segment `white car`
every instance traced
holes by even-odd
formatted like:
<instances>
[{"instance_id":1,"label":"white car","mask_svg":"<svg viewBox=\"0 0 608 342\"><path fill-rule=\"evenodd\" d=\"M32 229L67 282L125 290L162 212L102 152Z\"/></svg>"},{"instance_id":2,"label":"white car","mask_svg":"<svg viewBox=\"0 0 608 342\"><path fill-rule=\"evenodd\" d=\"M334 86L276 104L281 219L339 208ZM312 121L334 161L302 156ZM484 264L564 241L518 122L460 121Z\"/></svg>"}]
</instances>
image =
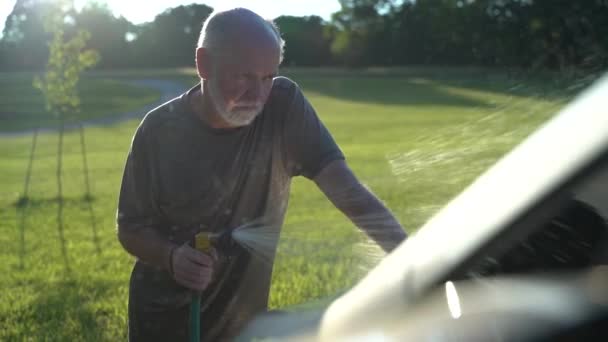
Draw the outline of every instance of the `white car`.
<instances>
[{"instance_id":1,"label":"white car","mask_svg":"<svg viewBox=\"0 0 608 342\"><path fill-rule=\"evenodd\" d=\"M488 170L417 232L388 256L352 289L322 310L265 315L252 322L240 339L338 341L421 341L608 340L608 267L601 266L608 263L608 228L604 218L608 216L608 76L604 76L551 120Z\"/></svg>"}]
</instances>

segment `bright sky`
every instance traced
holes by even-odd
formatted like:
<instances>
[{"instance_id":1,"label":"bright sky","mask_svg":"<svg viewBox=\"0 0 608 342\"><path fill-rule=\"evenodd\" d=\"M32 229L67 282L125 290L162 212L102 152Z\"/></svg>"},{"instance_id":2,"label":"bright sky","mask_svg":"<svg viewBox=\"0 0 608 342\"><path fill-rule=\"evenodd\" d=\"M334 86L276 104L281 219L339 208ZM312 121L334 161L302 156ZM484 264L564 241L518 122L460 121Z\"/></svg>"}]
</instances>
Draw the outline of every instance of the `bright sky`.
<instances>
[{"instance_id":1,"label":"bright sky","mask_svg":"<svg viewBox=\"0 0 608 342\"><path fill-rule=\"evenodd\" d=\"M316 15L320 16L326 20L330 18L331 14L339 10L340 6L337 0L284 0L280 1L264 0L206 0L202 1L190 0L141 0L137 1L133 0L95 0L99 3L106 3L116 16L123 16L135 24L153 20L155 16L170 7L174 7L194 3L200 3L205 4L215 9L238 7L244 7L252 10L264 17L269 18L275 18L281 15L292 15L297 16L312 15ZM11 12L16 1L10 0L0 0L0 37L5 24L6 18ZM80 8L85 4L92 0L74 0L76 7Z\"/></svg>"}]
</instances>

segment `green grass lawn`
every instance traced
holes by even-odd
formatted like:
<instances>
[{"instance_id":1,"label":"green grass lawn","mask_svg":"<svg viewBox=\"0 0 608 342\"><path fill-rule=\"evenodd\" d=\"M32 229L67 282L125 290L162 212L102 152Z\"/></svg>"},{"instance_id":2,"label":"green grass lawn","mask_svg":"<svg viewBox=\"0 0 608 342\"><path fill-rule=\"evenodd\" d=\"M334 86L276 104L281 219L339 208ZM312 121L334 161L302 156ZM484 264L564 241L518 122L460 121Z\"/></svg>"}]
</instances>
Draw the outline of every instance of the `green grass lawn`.
<instances>
[{"instance_id":1,"label":"green grass lawn","mask_svg":"<svg viewBox=\"0 0 608 342\"><path fill-rule=\"evenodd\" d=\"M40 127L51 127L59 125L56 117L46 111L44 97L40 91L32 87L34 73L25 73L0 73L0 132L15 131ZM161 94L156 90L133 86L119 79L85 76L80 82L78 91L81 97L82 105L81 112L72 119L86 120L114 116L139 109L146 104L156 102Z\"/></svg>"},{"instance_id":2,"label":"green grass lawn","mask_svg":"<svg viewBox=\"0 0 608 342\"><path fill-rule=\"evenodd\" d=\"M297 70L285 72L299 83L344 151L351 166L357 174L392 210L411 234L485 169L547 119L568 100L571 94L550 85L510 80L505 77L463 73L446 77L442 74L331 72ZM58 231L55 173L57 134L45 133L39 137L31 181L29 206L19 207L15 205L22 192L32 136L0 137L0 245L0 292L0 340L125 340L128 281L133 259L122 250L115 236L115 210L122 169L132 134L138 122L132 120L108 126L86 128L93 197L93 218L85 200L79 138L76 132L68 133L65 140L63 221L64 231ZM334 295L352 286L378 259L369 242L326 200L309 180L295 179L272 282L270 306L278 308ZM26 91L27 81L17 77L0 82L0 108L8 108L17 113L31 113L35 103L17 100L3 91L17 87ZM83 89L100 89L89 93L83 91L84 104L102 94L109 99L124 96L116 88L121 80L107 81L102 73L89 78ZM175 78L187 86L195 80L190 73L164 72L162 78ZM116 101L112 111L133 109L136 99ZM130 89L129 98L147 98L144 90ZM132 76L141 78L140 71Z\"/></svg>"}]
</instances>

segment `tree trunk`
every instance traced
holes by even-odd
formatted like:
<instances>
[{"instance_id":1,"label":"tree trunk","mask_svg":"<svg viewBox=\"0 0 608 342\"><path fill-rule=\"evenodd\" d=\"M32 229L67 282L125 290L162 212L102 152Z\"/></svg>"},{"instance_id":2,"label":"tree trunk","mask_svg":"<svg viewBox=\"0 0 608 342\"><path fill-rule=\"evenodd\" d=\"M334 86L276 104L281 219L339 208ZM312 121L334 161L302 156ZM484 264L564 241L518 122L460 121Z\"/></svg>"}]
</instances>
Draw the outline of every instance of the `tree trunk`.
<instances>
[{"instance_id":1,"label":"tree trunk","mask_svg":"<svg viewBox=\"0 0 608 342\"><path fill-rule=\"evenodd\" d=\"M68 272L70 271L67 255L66 244L64 235L63 212L63 201L62 172L62 158L63 144L65 125L64 119L63 115L60 115L60 124L58 142L57 161L56 180L57 178L58 194L57 201L58 205L57 218L57 224L58 230L62 253L64 259L65 267Z\"/></svg>"},{"instance_id":2,"label":"tree trunk","mask_svg":"<svg viewBox=\"0 0 608 342\"><path fill-rule=\"evenodd\" d=\"M93 242L95 249L98 254L101 252L97 233L96 224L92 202L93 198L91 193L89 177L89 171L86 153L85 137L83 124L81 122L79 125L80 138L81 150L83 165L83 169L85 184L85 196L84 200L87 202L90 219L91 226L93 234Z\"/></svg>"}]
</instances>

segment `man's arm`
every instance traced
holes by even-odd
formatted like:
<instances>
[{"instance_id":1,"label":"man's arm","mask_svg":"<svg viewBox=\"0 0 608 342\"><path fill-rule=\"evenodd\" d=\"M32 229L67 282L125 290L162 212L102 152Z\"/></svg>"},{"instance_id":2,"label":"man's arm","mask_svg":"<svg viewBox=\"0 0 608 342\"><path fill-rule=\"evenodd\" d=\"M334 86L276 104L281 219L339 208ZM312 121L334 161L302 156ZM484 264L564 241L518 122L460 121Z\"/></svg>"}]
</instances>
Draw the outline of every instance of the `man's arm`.
<instances>
[{"instance_id":1,"label":"man's arm","mask_svg":"<svg viewBox=\"0 0 608 342\"><path fill-rule=\"evenodd\" d=\"M215 262L216 256L203 253L192 248L187 244L179 246L168 241L160 236L152 228L143 228L136 231L131 231L119 228L118 233L118 238L123 247L130 253L146 263L165 269L170 272L174 279L183 286L196 290L201 291L207 288L212 279L213 273L213 267Z\"/></svg>"},{"instance_id":2,"label":"man's arm","mask_svg":"<svg viewBox=\"0 0 608 342\"><path fill-rule=\"evenodd\" d=\"M172 249L177 246L162 238L152 228L144 228L134 231L118 228L118 239L125 250L145 263L170 271L172 267L170 263Z\"/></svg>"},{"instance_id":3,"label":"man's arm","mask_svg":"<svg viewBox=\"0 0 608 342\"><path fill-rule=\"evenodd\" d=\"M314 179L317 185L334 205L344 213L355 224L367 234L387 252L391 251L407 237L404 230L396 219L380 200L362 185L350 169L344 160L335 160L322 169Z\"/></svg>"},{"instance_id":4,"label":"man's arm","mask_svg":"<svg viewBox=\"0 0 608 342\"><path fill-rule=\"evenodd\" d=\"M118 204L117 217L118 239L125 250L145 263L167 270L178 283L191 289L202 290L207 287L211 280L214 257L198 251L185 244L177 246L157 232L153 227L160 225L158 206L155 189L158 179L154 179L150 171L158 164L150 158L156 154L150 147L156 145L149 137L154 134L153 124L146 124L146 118L135 133L124 170Z\"/></svg>"}]
</instances>

